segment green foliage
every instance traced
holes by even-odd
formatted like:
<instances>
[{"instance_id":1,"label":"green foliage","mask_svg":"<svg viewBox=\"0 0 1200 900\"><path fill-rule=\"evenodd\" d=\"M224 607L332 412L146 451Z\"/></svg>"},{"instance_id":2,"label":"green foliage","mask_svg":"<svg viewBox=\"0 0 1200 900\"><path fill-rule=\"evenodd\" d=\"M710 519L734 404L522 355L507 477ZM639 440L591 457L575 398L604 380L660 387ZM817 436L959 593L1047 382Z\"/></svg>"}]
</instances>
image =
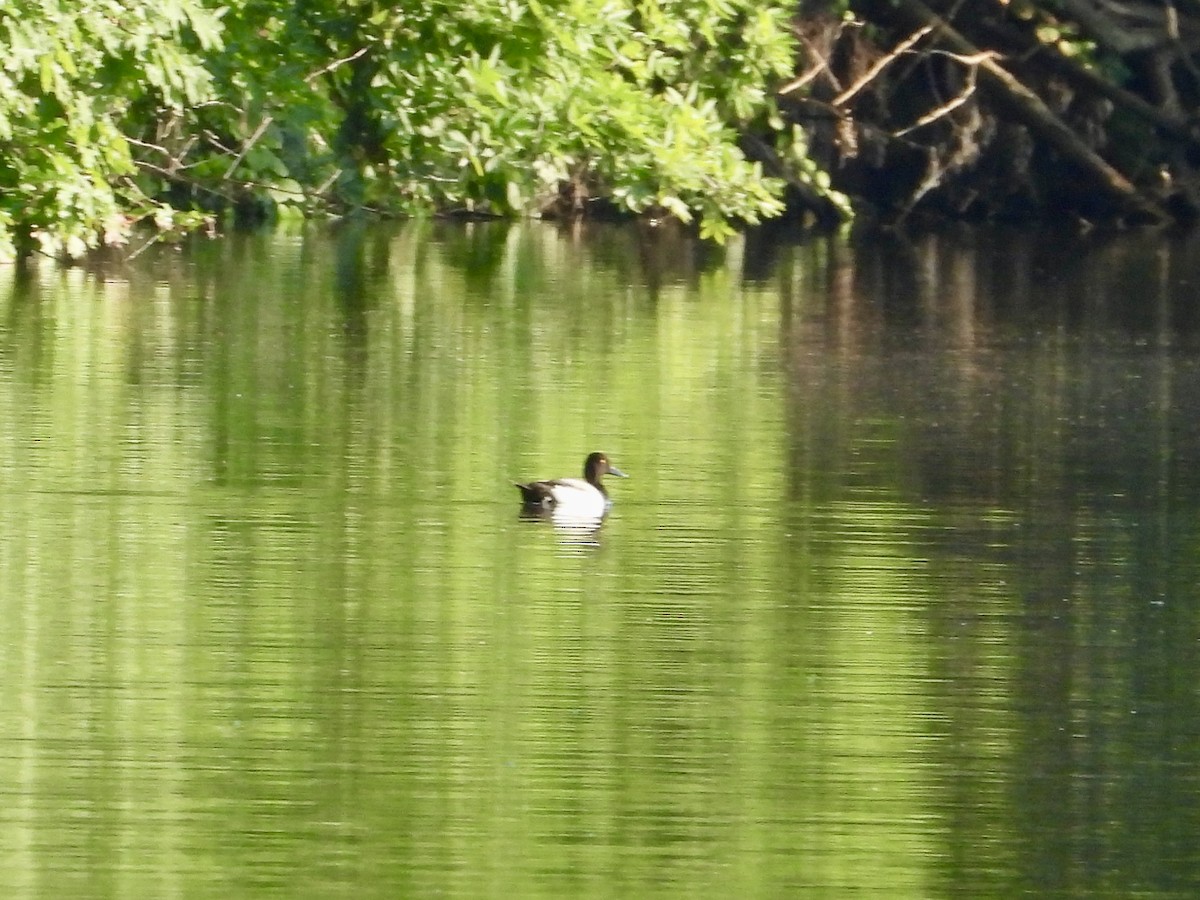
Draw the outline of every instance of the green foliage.
<instances>
[{"instance_id":1,"label":"green foliage","mask_svg":"<svg viewBox=\"0 0 1200 900\"><path fill-rule=\"evenodd\" d=\"M784 6L737 0L601 0L491 0L396 4L328 1L296 5L246 2L227 15L227 50L213 69L238 110L259 110L274 154L265 170L250 168L247 178L271 184L277 160L306 188L293 202L404 211L422 207L503 214L543 209L568 185L576 198L601 196L634 213L657 208L687 221L698 216L704 233L718 238L729 232L729 219L752 221L780 212L780 186L742 156L736 145L736 128L764 121L770 112L770 84L791 72L792 50ZM233 130L232 112L222 125Z\"/></svg>"},{"instance_id":2,"label":"green foliage","mask_svg":"<svg viewBox=\"0 0 1200 900\"><path fill-rule=\"evenodd\" d=\"M192 0L0 0L0 44L6 51L0 74L0 254L7 258L34 248L53 255L79 256L100 243L123 243L136 219L152 215L161 208L139 192L131 178L135 171L126 134L131 111L158 116L163 109L179 110L208 96L210 77L184 41L214 50L217 45L217 20Z\"/></svg>"},{"instance_id":3,"label":"green foliage","mask_svg":"<svg viewBox=\"0 0 1200 900\"><path fill-rule=\"evenodd\" d=\"M451 211L504 215L585 207L598 198L622 210L696 220L703 235L722 239L736 221L755 222L781 212L781 185L744 157L737 144L739 129L773 132L772 84L790 74L794 60L785 4L737 0L404 0L143 0L0 0L0 35L12 48L0 77L0 227L18 251L25 245L74 256L102 241L122 242L134 221L149 218L173 228L195 224L216 211L259 217L290 209L303 213Z\"/></svg>"}]
</instances>

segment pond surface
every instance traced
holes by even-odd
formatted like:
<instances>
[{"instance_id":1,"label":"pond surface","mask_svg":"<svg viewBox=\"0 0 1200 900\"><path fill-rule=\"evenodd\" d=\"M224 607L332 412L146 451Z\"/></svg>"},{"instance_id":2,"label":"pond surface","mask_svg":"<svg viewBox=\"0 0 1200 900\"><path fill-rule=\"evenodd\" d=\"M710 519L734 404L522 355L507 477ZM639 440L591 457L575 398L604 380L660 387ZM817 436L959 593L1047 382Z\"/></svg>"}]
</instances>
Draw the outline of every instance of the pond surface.
<instances>
[{"instance_id":1,"label":"pond surface","mask_svg":"<svg viewBox=\"0 0 1200 900\"><path fill-rule=\"evenodd\" d=\"M1200 239L1139 235L1110 239L987 230L917 238L814 239L787 245L756 236L716 251L658 229L411 225L399 228L274 233L151 251L125 266L0 272L0 879L6 897L848 897L1196 897L1200 881ZM609 484L614 509L598 532L521 519L512 479L576 474L595 448L632 476Z\"/></svg>"}]
</instances>

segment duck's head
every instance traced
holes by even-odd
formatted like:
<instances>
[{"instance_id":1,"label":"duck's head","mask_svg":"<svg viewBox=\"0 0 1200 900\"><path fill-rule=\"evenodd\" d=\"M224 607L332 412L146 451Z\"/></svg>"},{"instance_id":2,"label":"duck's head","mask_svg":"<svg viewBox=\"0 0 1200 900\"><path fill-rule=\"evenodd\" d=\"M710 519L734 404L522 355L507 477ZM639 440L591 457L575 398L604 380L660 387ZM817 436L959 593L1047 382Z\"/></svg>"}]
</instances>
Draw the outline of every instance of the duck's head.
<instances>
[{"instance_id":1,"label":"duck's head","mask_svg":"<svg viewBox=\"0 0 1200 900\"><path fill-rule=\"evenodd\" d=\"M611 464L606 454L599 452L593 452L586 458L584 469L584 479L593 484L597 484L603 475L609 474L619 477L629 477Z\"/></svg>"}]
</instances>

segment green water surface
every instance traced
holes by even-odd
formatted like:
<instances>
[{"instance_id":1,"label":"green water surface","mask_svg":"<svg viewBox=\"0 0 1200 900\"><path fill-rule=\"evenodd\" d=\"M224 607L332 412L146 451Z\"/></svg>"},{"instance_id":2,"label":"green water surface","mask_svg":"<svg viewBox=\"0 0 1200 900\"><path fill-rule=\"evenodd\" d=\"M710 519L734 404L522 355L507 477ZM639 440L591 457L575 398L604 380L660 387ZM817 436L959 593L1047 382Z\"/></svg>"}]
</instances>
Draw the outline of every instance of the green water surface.
<instances>
[{"instance_id":1,"label":"green water surface","mask_svg":"<svg viewBox=\"0 0 1200 900\"><path fill-rule=\"evenodd\" d=\"M1200 296L1197 242L1136 235L1113 241L988 232L913 239L740 240L720 251L656 229L414 224L231 237L92 268L0 270L0 884L8 898L117 897L1193 897L1200 889ZM575 474L595 448L632 476L610 482L614 511L598 532L521 519L512 479Z\"/></svg>"}]
</instances>

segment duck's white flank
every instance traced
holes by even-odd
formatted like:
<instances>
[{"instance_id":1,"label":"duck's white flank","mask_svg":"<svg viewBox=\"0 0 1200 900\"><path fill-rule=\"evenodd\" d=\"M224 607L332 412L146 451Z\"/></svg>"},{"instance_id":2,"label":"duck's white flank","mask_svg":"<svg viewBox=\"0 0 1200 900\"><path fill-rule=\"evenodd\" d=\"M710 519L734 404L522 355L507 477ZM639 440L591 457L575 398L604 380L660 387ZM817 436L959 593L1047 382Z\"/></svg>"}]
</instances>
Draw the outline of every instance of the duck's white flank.
<instances>
[{"instance_id":1,"label":"duck's white flank","mask_svg":"<svg viewBox=\"0 0 1200 900\"><path fill-rule=\"evenodd\" d=\"M595 487L584 479L572 478L556 479L551 485L550 490L556 515L585 518L600 518L605 515L609 504L608 498Z\"/></svg>"}]
</instances>

